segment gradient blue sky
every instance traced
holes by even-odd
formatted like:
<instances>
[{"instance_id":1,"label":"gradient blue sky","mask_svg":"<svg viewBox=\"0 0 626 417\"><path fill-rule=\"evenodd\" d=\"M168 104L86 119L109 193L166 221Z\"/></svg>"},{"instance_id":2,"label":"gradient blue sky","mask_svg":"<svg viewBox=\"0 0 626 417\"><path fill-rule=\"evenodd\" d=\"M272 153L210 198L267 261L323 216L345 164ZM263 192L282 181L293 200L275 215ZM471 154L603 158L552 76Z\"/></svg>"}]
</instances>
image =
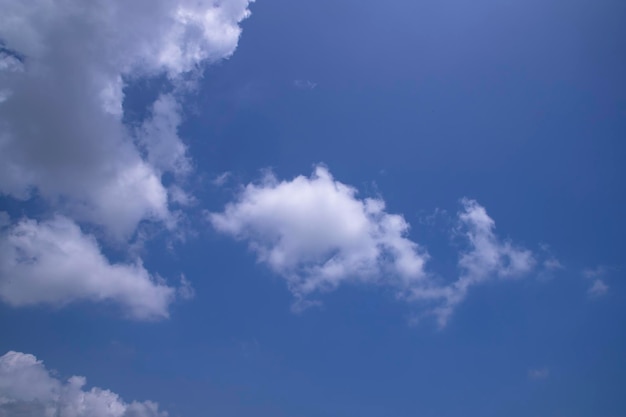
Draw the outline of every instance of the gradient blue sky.
<instances>
[{"instance_id":1,"label":"gradient blue sky","mask_svg":"<svg viewBox=\"0 0 626 417\"><path fill-rule=\"evenodd\" d=\"M200 77L186 89L161 74L126 78L123 126L140 126L159 93L175 90L181 117L178 135L187 147L192 172L179 183L196 202L180 209L181 222L173 229L145 218L124 242L108 237L90 217L74 217L84 233L92 233L110 262L127 262L139 255L146 270L174 286L182 273L191 284L196 297L174 301L165 320L130 320L117 303L79 300L60 307L44 302L23 306L0 302L0 354L11 351L33 354L61 379L84 374L88 385L110 389L127 401L151 399L174 417L479 417L626 417L626 287L624 280L626 177L626 2L614 0L490 1L327 1L259 0L252 4L235 52L229 58L213 63L201 61ZM411 227L404 236L429 251L427 272L446 284L459 278L458 258L468 250L459 221L463 198L475 199L495 222L497 239L531 251L537 265L516 279L490 279L471 287L443 328L416 303L403 301L393 286L349 282L311 297L322 305L293 313L294 294L279 271L267 265L248 244L253 238L234 239L212 223L206 213L219 213L242 197L242 185L256 183L269 168L280 182L308 176L322 163L337 181L358 189L356 197L384 199L387 213L400 214ZM43 221L58 213L75 213L34 186L31 199L19 199L5 187L0 205L8 214L4 233L25 216ZM19 43L12 45L0 32L5 56L20 56ZM166 186L179 180L166 172L160 179ZM0 281L13 279L7 266ZM9 122L14 112L0 113Z\"/></svg>"}]
</instances>

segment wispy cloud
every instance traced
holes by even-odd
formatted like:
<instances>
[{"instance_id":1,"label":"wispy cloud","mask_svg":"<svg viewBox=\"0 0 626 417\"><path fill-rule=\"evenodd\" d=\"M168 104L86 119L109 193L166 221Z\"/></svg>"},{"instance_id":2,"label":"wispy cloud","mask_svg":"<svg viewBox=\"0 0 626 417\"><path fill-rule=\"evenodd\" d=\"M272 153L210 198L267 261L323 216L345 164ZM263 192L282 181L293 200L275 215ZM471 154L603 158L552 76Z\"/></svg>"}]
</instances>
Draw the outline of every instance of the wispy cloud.
<instances>
[{"instance_id":1,"label":"wispy cloud","mask_svg":"<svg viewBox=\"0 0 626 417\"><path fill-rule=\"evenodd\" d=\"M131 236L138 224L145 220L163 222L171 226L174 220L168 205L168 192L161 177L166 173L180 174L191 170L186 147L177 132L182 119L178 98L188 88L187 77L202 65L230 56L236 48L241 30L238 23L249 15L248 1L227 1L217 4L213 1L181 2L161 0L151 2L149 7L137 7L126 1L103 2L97 7L85 7L81 1L51 2L37 0L32 2L4 2L0 22L0 38L5 46L24 57L25 66L19 71L9 70L16 59L10 56L0 56L0 90L10 93L0 109L0 193L27 200L34 191L66 215L101 226L114 237L122 240ZM174 93L164 91L150 106L149 116L137 130L124 125L124 92L126 80L165 74L171 85L180 86Z\"/></svg>"},{"instance_id":2,"label":"wispy cloud","mask_svg":"<svg viewBox=\"0 0 626 417\"><path fill-rule=\"evenodd\" d=\"M458 264L460 271L460 276L456 281L444 287L428 286L418 286L410 290L410 298L420 300L441 299L442 303L427 313L435 315L440 327L445 326L457 305L464 300L470 288L490 280L498 279L503 280L519 278L525 276L533 270L537 262L533 253L529 250L516 245L510 241L500 239L495 232L495 222L487 213L486 209L474 200L468 199L462 199L463 210L458 213L459 229L467 242L467 248L461 251Z\"/></svg>"},{"instance_id":3,"label":"wispy cloud","mask_svg":"<svg viewBox=\"0 0 626 417\"><path fill-rule=\"evenodd\" d=\"M538 368L536 369L530 369L528 372L528 376L530 379L537 380L547 379L549 377L550 373L548 369L546 368Z\"/></svg>"},{"instance_id":4,"label":"wispy cloud","mask_svg":"<svg viewBox=\"0 0 626 417\"><path fill-rule=\"evenodd\" d=\"M552 253L550 247L546 244L539 244L541 251L544 258L540 265L537 276L540 281L548 281L553 279L558 272L564 270L565 266Z\"/></svg>"},{"instance_id":5,"label":"wispy cloud","mask_svg":"<svg viewBox=\"0 0 626 417\"><path fill-rule=\"evenodd\" d=\"M583 277L592 281L587 291L588 296L593 299L597 299L607 294L609 290L609 286L606 282L606 276L613 268L609 267L605 265L600 265L596 267L584 269L582 272Z\"/></svg>"},{"instance_id":6,"label":"wispy cloud","mask_svg":"<svg viewBox=\"0 0 626 417\"><path fill-rule=\"evenodd\" d=\"M604 295L606 295L609 289L608 285L601 279L595 279L592 284L589 288L587 293L590 297L594 298L598 298Z\"/></svg>"},{"instance_id":7,"label":"wispy cloud","mask_svg":"<svg viewBox=\"0 0 626 417\"><path fill-rule=\"evenodd\" d=\"M553 257L544 260L543 265L546 270L550 271L554 271L564 269L564 267L559 260Z\"/></svg>"},{"instance_id":8,"label":"wispy cloud","mask_svg":"<svg viewBox=\"0 0 626 417\"><path fill-rule=\"evenodd\" d=\"M593 279L598 278L603 276L607 273L608 269L606 266L601 265L594 268L587 268L582 271L583 278L584 277L588 279Z\"/></svg>"},{"instance_id":9,"label":"wispy cloud","mask_svg":"<svg viewBox=\"0 0 626 417\"><path fill-rule=\"evenodd\" d=\"M180 285L177 291L180 298L187 300L193 299L195 296L195 290L191 284L191 283L183 273L180 278Z\"/></svg>"},{"instance_id":10,"label":"wispy cloud","mask_svg":"<svg viewBox=\"0 0 626 417\"><path fill-rule=\"evenodd\" d=\"M297 88L303 90L312 90L316 88L318 84L314 82L309 80L305 80L297 79L298 80L294 80L293 85Z\"/></svg>"},{"instance_id":11,"label":"wispy cloud","mask_svg":"<svg viewBox=\"0 0 626 417\"><path fill-rule=\"evenodd\" d=\"M214 178L211 182L214 186L219 187L223 186L230 178L231 176L231 172L227 171L219 175Z\"/></svg>"}]
</instances>

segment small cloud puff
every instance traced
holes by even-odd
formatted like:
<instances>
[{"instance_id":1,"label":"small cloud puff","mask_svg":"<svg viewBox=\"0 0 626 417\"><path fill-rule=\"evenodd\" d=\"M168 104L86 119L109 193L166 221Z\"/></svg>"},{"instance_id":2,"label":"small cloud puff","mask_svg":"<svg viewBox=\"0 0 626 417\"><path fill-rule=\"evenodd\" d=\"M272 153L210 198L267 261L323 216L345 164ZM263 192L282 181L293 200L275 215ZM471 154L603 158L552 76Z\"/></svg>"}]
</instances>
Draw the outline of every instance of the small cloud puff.
<instances>
[{"instance_id":1,"label":"small cloud puff","mask_svg":"<svg viewBox=\"0 0 626 417\"><path fill-rule=\"evenodd\" d=\"M180 298L184 300L189 300L195 298L195 290L192 286L190 281L186 278L184 274L180 278L181 284L177 291Z\"/></svg>"},{"instance_id":2,"label":"small cloud puff","mask_svg":"<svg viewBox=\"0 0 626 417\"><path fill-rule=\"evenodd\" d=\"M532 369L528 371L528 376L530 379L537 380L547 379L548 378L550 373L548 369L546 368L540 368L538 369Z\"/></svg>"},{"instance_id":3,"label":"small cloud puff","mask_svg":"<svg viewBox=\"0 0 626 417\"><path fill-rule=\"evenodd\" d=\"M543 263L544 268L548 271L553 271L563 269L565 268L557 258L552 257L550 258L545 260Z\"/></svg>"},{"instance_id":4,"label":"small cloud puff","mask_svg":"<svg viewBox=\"0 0 626 417\"><path fill-rule=\"evenodd\" d=\"M609 287L606 283L605 277L612 268L602 265L596 266L598 267L584 269L582 272L583 277L587 279L592 281L587 291L588 296L593 299L597 299L607 294L609 290Z\"/></svg>"},{"instance_id":5,"label":"small cloud puff","mask_svg":"<svg viewBox=\"0 0 626 417\"><path fill-rule=\"evenodd\" d=\"M607 293L609 289L608 285L602 280L600 279L596 279L589 288L587 292L589 296L593 298L597 298L607 294Z\"/></svg>"},{"instance_id":6,"label":"small cloud puff","mask_svg":"<svg viewBox=\"0 0 626 417\"><path fill-rule=\"evenodd\" d=\"M318 84L309 80L303 80L297 79L299 80L294 80L293 85L297 88L303 90L312 90L316 88Z\"/></svg>"}]
</instances>

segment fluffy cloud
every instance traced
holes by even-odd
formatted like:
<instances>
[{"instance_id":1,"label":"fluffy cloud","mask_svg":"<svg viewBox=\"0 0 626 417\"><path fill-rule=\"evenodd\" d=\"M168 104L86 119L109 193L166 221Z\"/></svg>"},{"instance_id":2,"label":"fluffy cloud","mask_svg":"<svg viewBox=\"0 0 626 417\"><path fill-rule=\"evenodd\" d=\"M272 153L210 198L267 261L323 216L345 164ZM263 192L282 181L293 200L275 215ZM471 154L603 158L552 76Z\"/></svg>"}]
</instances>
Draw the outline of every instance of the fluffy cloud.
<instances>
[{"instance_id":1,"label":"fluffy cloud","mask_svg":"<svg viewBox=\"0 0 626 417\"><path fill-rule=\"evenodd\" d=\"M115 301L136 318L167 317L167 310L176 290L158 282L137 262L133 264L112 264L102 255L94 237L82 234L78 221L100 226L110 241L123 242L133 238L138 225L144 221L158 222L171 230L175 228L180 215L172 209L172 204L187 205L196 201L181 186L192 165L178 131L182 118L180 98L190 89L205 64L229 57L235 51L241 31L239 23L249 15L248 6L252 0L98 0L86 2L79 0L0 0L0 170L0 195L24 201L37 195L62 215L48 221L25 220L3 229L0 242L0 299L15 306L43 303L61 305L77 300ZM169 83L148 109L146 118L131 127L124 122L124 93L126 85L145 77L164 77ZM193 289L184 281L178 295L189 298ZM163 178L165 174L174 179L166 188Z\"/></svg>"},{"instance_id":2,"label":"fluffy cloud","mask_svg":"<svg viewBox=\"0 0 626 417\"><path fill-rule=\"evenodd\" d=\"M50 220L41 222L25 218L12 226L3 228L0 233L0 299L12 306L43 304L61 306L76 301L114 302L121 306L134 319L156 319L168 316L168 307L174 299L176 290L158 281L148 273L139 261L133 264L112 264L105 258L93 236L83 234L79 226L66 217L56 216ZM191 288L186 279L182 286L185 293L190 293Z\"/></svg>"},{"instance_id":3,"label":"fluffy cloud","mask_svg":"<svg viewBox=\"0 0 626 417\"><path fill-rule=\"evenodd\" d=\"M89 390L85 390L86 378L79 376L74 376L65 381L55 378L34 355L11 351L0 357L0 417L160 417L166 417L167 413L160 411L157 404L149 401L126 403L118 395L111 391L94 387Z\"/></svg>"},{"instance_id":4,"label":"fluffy cloud","mask_svg":"<svg viewBox=\"0 0 626 417\"><path fill-rule=\"evenodd\" d=\"M208 217L217 230L239 239L248 240L259 259L287 280L290 289L299 299L316 292L330 290L345 282L391 283L395 286L411 286L415 282L425 279L424 266L427 256L417 244L406 238L409 226L402 216L386 213L384 201L380 199L359 199L355 189L335 180L326 168L318 166L310 178L300 176L290 181L279 181L272 175L267 175L260 184L249 184L242 191L235 202L228 204L223 213L213 213Z\"/></svg>"},{"instance_id":5,"label":"fluffy cloud","mask_svg":"<svg viewBox=\"0 0 626 417\"><path fill-rule=\"evenodd\" d=\"M186 74L199 68L201 64L229 57L235 50L241 30L238 23L248 15L249 0L190 0L92 1L87 4L79 0L63 1L38 0L26 2L15 0L0 0L0 139L0 192L23 200L36 192L75 218L101 225L113 236L121 239L128 237L142 219L162 221L171 226L175 221L168 206L168 191L160 180L164 172L184 173L190 168L185 146L176 133L181 117L175 95L163 94L152 106L152 115L138 131L132 131L122 123L125 82L141 77L165 74L174 84L181 83Z\"/></svg>"},{"instance_id":6,"label":"fluffy cloud","mask_svg":"<svg viewBox=\"0 0 626 417\"><path fill-rule=\"evenodd\" d=\"M455 307L465 298L470 287L491 280L503 280L521 277L530 273L537 263L532 252L497 237L495 233L495 223L475 200L462 199L463 210L458 214L459 227L467 243L459 258L459 277L448 284L443 283L424 269L429 256L421 246L408 238L409 225L401 215L386 213L383 199L358 199L356 189L335 180L325 167L317 167L311 178L300 176L290 181L279 181L272 175L267 175L260 183L246 185L233 202L229 203L221 213L210 213L209 219L215 229L234 238L247 241L259 260L285 279L296 298L296 306L306 305L308 296L317 292L332 290L341 284L351 282L386 285L394 289L401 299L421 305L426 310L424 314L435 316L442 327L446 324Z\"/></svg>"}]
</instances>

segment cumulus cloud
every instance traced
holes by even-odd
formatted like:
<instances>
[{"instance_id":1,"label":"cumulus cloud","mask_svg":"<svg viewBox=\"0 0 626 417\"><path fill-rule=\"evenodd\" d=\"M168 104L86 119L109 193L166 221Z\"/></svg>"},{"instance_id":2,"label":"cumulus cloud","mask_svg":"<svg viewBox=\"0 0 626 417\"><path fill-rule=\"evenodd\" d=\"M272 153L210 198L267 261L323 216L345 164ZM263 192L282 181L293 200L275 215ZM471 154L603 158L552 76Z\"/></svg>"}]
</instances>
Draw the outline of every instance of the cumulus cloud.
<instances>
[{"instance_id":1,"label":"cumulus cloud","mask_svg":"<svg viewBox=\"0 0 626 417\"><path fill-rule=\"evenodd\" d=\"M470 244L469 250L463 253L458 263L464 272L462 279L474 282L480 282L493 275L499 278L513 278L518 277L531 270L535 264L532 252L514 245L509 241L502 241L495 234L495 221L487 214L486 209L474 200L464 199L462 202L464 210L458 214L460 221L465 230L465 234Z\"/></svg>"},{"instance_id":2,"label":"cumulus cloud","mask_svg":"<svg viewBox=\"0 0 626 417\"><path fill-rule=\"evenodd\" d=\"M0 228L4 227L10 224L10 217L7 212L1 211L0 212Z\"/></svg>"},{"instance_id":3,"label":"cumulus cloud","mask_svg":"<svg viewBox=\"0 0 626 417\"><path fill-rule=\"evenodd\" d=\"M189 171L190 166L185 147L176 131L181 121L179 104L173 94L162 94L152 106L152 113L139 130L132 130L123 124L124 86L137 78L164 74L175 84L203 64L228 57L235 51L241 30L238 23L248 16L249 0L109 1L36 1L0 0L0 97L0 192L18 199L27 199L35 192L73 217L103 226L111 235L121 239L129 236L141 220L161 221L172 227L174 220L168 206L168 191L161 182L164 172L180 173Z\"/></svg>"},{"instance_id":4,"label":"cumulus cloud","mask_svg":"<svg viewBox=\"0 0 626 417\"><path fill-rule=\"evenodd\" d=\"M435 315L440 325L444 326L455 308L465 297L470 287L494 279L506 280L521 277L531 272L537 263L532 252L497 237L495 233L495 223L475 200L462 200L463 209L458 215L459 226L467 243L459 258L459 277L448 284L442 282L424 268L429 256L420 245L408 238L409 225L401 215L386 213L384 200L377 198L359 198L355 189L334 179L326 168L318 166L310 178L299 176L290 181L279 181L270 173L260 183L246 185L233 202L229 203L221 213L210 213L209 219L215 229L234 238L247 241L259 260L285 279L296 300L296 306L306 305L309 296L315 293L332 290L344 283L361 283L385 285L394 289L400 299L424 305L426 315Z\"/></svg>"},{"instance_id":5,"label":"cumulus cloud","mask_svg":"<svg viewBox=\"0 0 626 417\"><path fill-rule=\"evenodd\" d=\"M172 209L172 205L183 207L194 203L195 197L184 190L184 179L194 167L178 131L183 117L181 100L201 74L204 65L229 57L236 48L241 31L239 23L249 15L248 5L254 0L98 0L86 2L79 0L0 0L0 171L0 196L26 201L36 195L61 215L44 222L27 219L1 231L0 299L17 306L41 303L63 305L75 300L114 301L136 318L164 317L176 290L158 282L138 261L131 264L112 264L103 255L94 237L82 233L79 224L97 225L109 242L122 243L141 238L136 232L140 222L155 222L173 231L181 220L180 212ZM126 124L124 103L126 86L151 76L166 80L153 103L148 103L145 119ZM179 296L189 298L193 290L184 281Z\"/></svg>"},{"instance_id":6,"label":"cumulus cloud","mask_svg":"<svg viewBox=\"0 0 626 417\"><path fill-rule=\"evenodd\" d=\"M150 401L127 403L112 391L95 387L88 390L85 388L86 380L83 376L73 376L65 381L58 379L49 372L41 361L31 354L11 351L0 357L0 417L157 417L166 417L167 413L159 410L158 404Z\"/></svg>"},{"instance_id":7,"label":"cumulus cloud","mask_svg":"<svg viewBox=\"0 0 626 417\"><path fill-rule=\"evenodd\" d=\"M401 215L386 213L383 199L359 199L355 189L335 180L326 168L318 166L311 178L300 176L290 181L279 181L270 173L258 184L249 184L241 192L235 201L227 205L223 213L210 213L209 218L213 226L219 231L239 239L247 240L260 261L266 264L274 271L286 279L290 289L298 300L317 292L331 290L345 282L389 283L400 287L411 286L415 282L425 279L424 265L428 256L418 245L407 238L409 225Z\"/></svg>"},{"instance_id":8,"label":"cumulus cloud","mask_svg":"<svg viewBox=\"0 0 626 417\"><path fill-rule=\"evenodd\" d=\"M176 290L160 282L148 273L139 261L130 264L110 263L102 253L94 237L83 233L77 224L64 216L56 216L49 220L40 222L30 219L24 219L11 226L4 227L0 232L0 299L11 306L23 306L41 304L60 306L77 301L113 302L121 306L128 315L136 319L155 319L167 317L169 304L175 299ZM185 280L182 285L185 295L191 291L190 284Z\"/></svg>"}]
</instances>

